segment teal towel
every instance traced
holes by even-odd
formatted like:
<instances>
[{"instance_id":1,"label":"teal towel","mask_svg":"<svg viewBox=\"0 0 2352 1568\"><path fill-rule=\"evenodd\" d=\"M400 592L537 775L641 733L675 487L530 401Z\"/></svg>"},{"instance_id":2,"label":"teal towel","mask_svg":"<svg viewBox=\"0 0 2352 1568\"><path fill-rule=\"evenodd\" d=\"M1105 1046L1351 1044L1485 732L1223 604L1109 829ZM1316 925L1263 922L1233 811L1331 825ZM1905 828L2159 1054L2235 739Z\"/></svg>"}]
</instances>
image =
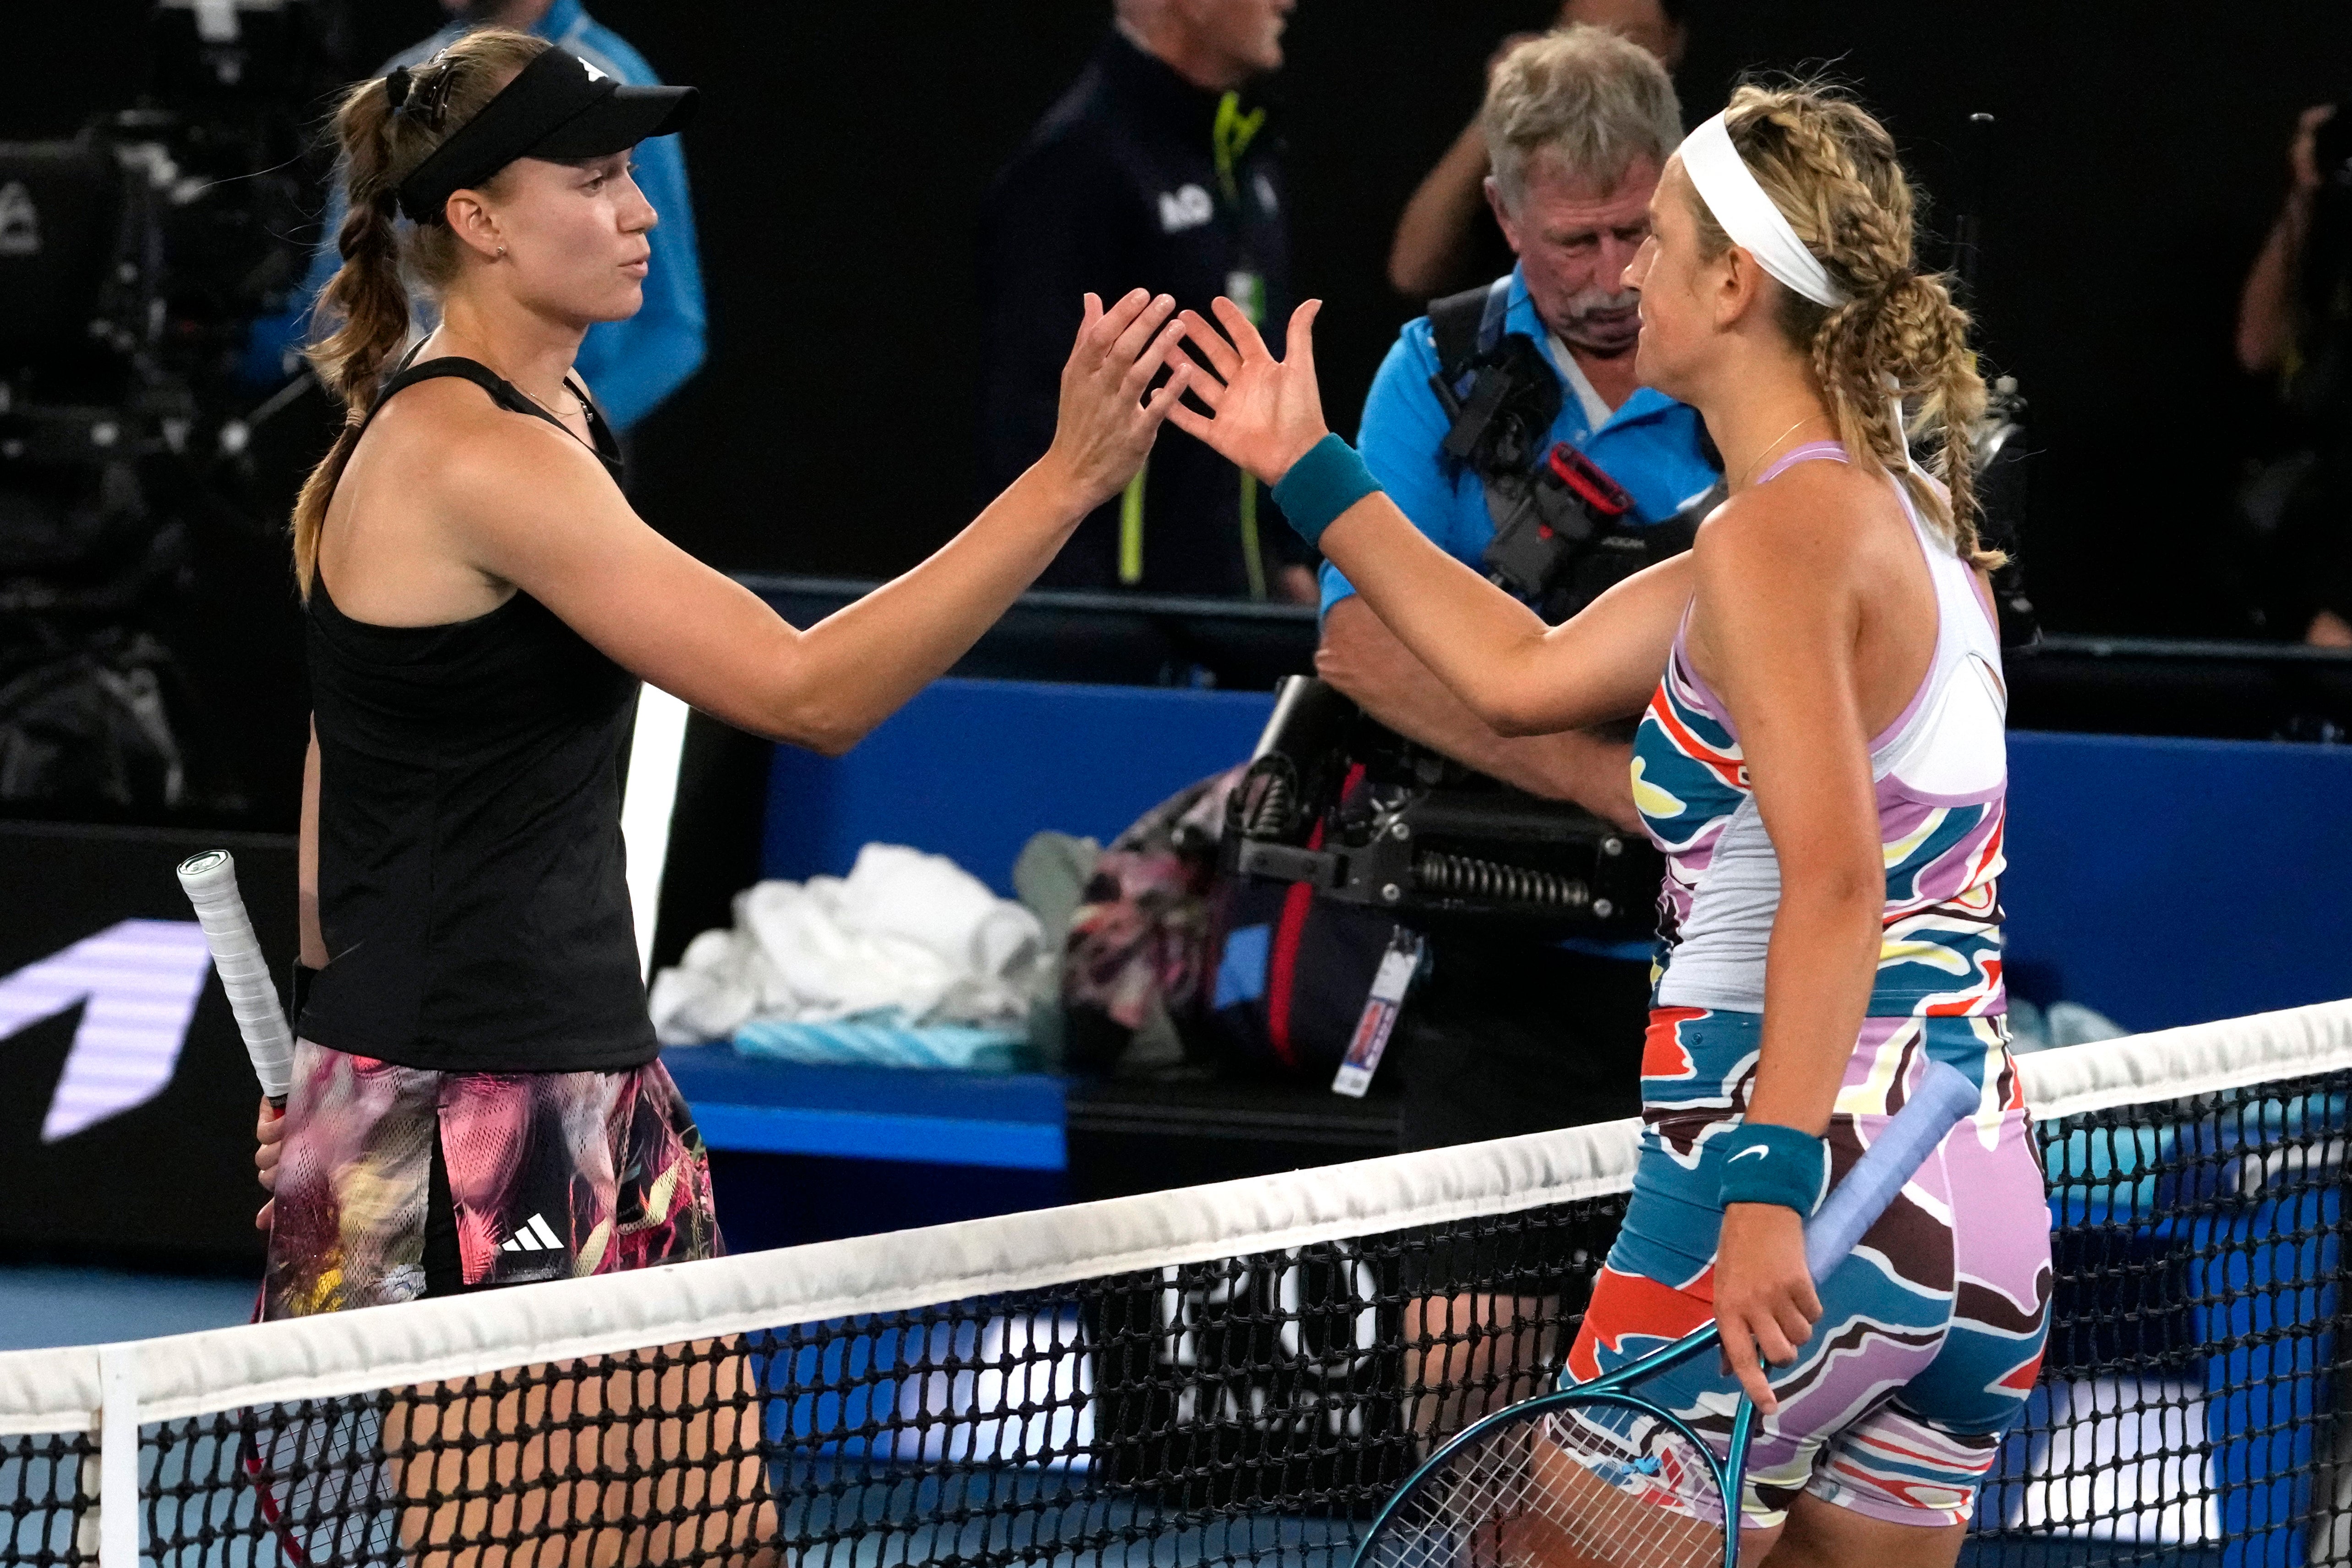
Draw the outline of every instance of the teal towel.
<instances>
[{"instance_id":1,"label":"teal towel","mask_svg":"<svg viewBox=\"0 0 2352 1568\"><path fill-rule=\"evenodd\" d=\"M742 1055L814 1065L854 1065L972 1071L1021 1071L1035 1066L1037 1058L1024 1032L952 1024L910 1027L885 1014L826 1022L754 1020L740 1027L732 1037L734 1049Z\"/></svg>"}]
</instances>

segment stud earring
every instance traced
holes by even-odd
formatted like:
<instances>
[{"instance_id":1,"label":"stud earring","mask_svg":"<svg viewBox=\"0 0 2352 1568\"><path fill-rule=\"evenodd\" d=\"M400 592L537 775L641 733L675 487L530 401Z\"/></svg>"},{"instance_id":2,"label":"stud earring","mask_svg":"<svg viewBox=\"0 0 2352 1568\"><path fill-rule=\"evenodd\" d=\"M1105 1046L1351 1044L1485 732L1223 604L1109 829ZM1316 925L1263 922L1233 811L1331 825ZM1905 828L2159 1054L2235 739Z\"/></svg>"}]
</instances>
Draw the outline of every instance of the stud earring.
<instances>
[{"instance_id":1,"label":"stud earring","mask_svg":"<svg viewBox=\"0 0 2352 1568\"><path fill-rule=\"evenodd\" d=\"M499 245L496 253L496 257L502 258L506 256L508 248L504 244Z\"/></svg>"}]
</instances>

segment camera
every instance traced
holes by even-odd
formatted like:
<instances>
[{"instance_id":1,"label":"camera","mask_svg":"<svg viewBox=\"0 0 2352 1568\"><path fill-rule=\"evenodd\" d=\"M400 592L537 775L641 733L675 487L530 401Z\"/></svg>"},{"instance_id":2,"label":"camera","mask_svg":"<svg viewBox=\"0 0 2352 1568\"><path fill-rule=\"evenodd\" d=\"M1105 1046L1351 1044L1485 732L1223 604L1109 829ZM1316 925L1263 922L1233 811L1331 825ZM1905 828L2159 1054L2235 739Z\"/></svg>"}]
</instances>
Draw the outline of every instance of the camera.
<instances>
[{"instance_id":1,"label":"camera","mask_svg":"<svg viewBox=\"0 0 2352 1568\"><path fill-rule=\"evenodd\" d=\"M1313 677L1290 676L1278 686L1276 708L1247 771L1230 797L1223 845L1231 874L1306 885L1335 902L1387 913L1415 929L1506 927L1517 933L1621 941L1645 941L1653 935L1664 861L1647 841L1572 805L1538 799L1463 766L1381 726L1334 688Z\"/></svg>"},{"instance_id":2,"label":"camera","mask_svg":"<svg viewBox=\"0 0 2352 1568\"><path fill-rule=\"evenodd\" d=\"M11 303L0 324L0 373L17 419L31 406L118 402L110 438L92 443L82 455L109 458L142 437L179 450L191 432L177 422L200 411L184 406L157 410L145 402L166 382L212 412L235 396L226 386L252 320L288 303L304 270L318 158L302 122L303 109L331 81L304 0L163 0L153 16L152 85L136 104L97 115L71 140L0 143L0 296ZM72 446L0 454L4 457L70 458Z\"/></svg>"},{"instance_id":3,"label":"camera","mask_svg":"<svg viewBox=\"0 0 2352 1568\"><path fill-rule=\"evenodd\" d=\"M138 102L95 115L74 137L0 146L0 810L152 819L227 802L236 791L216 771L191 767L183 737L201 722L163 628L192 594L192 519L244 515L220 493L236 487L252 425L238 362L254 319L288 304L301 277L318 173L302 115L332 81L307 0L163 0L151 18L152 76Z\"/></svg>"}]
</instances>

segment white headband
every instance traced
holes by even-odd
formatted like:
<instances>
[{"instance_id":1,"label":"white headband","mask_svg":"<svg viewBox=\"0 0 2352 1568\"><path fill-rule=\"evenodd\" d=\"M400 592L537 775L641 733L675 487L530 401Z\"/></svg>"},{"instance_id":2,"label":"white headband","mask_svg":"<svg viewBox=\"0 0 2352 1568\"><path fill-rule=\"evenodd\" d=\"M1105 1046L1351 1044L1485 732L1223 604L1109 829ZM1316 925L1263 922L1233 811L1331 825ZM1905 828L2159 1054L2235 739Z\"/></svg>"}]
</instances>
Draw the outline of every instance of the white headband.
<instances>
[{"instance_id":1,"label":"white headband","mask_svg":"<svg viewBox=\"0 0 2352 1568\"><path fill-rule=\"evenodd\" d=\"M1817 304L1833 308L1852 297L1832 279L1820 260L1802 244L1782 213L1759 183L1732 142L1724 116L1720 112L1689 133L1679 151L1685 172L1712 215L1732 241L1749 252L1765 271L1789 288ZM1889 399L1889 416L1907 468L1919 472L1909 448L1900 397Z\"/></svg>"},{"instance_id":2,"label":"white headband","mask_svg":"<svg viewBox=\"0 0 2352 1568\"><path fill-rule=\"evenodd\" d=\"M1678 151L1685 172L1713 217L1733 242L1749 252L1769 276L1812 302L1834 308L1850 298L1831 277L1820 260L1801 243L1786 218L1748 170L1732 141L1723 115L1719 113L1691 131Z\"/></svg>"}]
</instances>

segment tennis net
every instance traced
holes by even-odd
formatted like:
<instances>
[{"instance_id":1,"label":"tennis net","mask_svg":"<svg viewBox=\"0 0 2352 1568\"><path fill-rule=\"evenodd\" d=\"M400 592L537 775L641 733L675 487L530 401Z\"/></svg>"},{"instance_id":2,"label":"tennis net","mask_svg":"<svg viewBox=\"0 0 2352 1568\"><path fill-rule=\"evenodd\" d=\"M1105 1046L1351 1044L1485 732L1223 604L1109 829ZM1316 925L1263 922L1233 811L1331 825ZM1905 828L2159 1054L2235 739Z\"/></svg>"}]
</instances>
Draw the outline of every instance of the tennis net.
<instances>
[{"instance_id":1,"label":"tennis net","mask_svg":"<svg viewBox=\"0 0 2352 1568\"><path fill-rule=\"evenodd\" d=\"M0 1354L0 1564L784 1563L837 1568L921 1563L1345 1564L1379 1505L1432 1444L1485 1411L1549 1386L1622 1212L1634 1156L1631 1123L615 1276L126 1344ZM1978 1564L2201 1563L2253 1568L2352 1563L2352 1531L2338 1523L2339 1476L2352 1478L2352 1425L2339 1425L2343 1151L2352 1108L2352 1002L2037 1054L2021 1061L2056 1219L2053 1327L2040 1382L1982 1496L1969 1551Z\"/></svg>"}]
</instances>

